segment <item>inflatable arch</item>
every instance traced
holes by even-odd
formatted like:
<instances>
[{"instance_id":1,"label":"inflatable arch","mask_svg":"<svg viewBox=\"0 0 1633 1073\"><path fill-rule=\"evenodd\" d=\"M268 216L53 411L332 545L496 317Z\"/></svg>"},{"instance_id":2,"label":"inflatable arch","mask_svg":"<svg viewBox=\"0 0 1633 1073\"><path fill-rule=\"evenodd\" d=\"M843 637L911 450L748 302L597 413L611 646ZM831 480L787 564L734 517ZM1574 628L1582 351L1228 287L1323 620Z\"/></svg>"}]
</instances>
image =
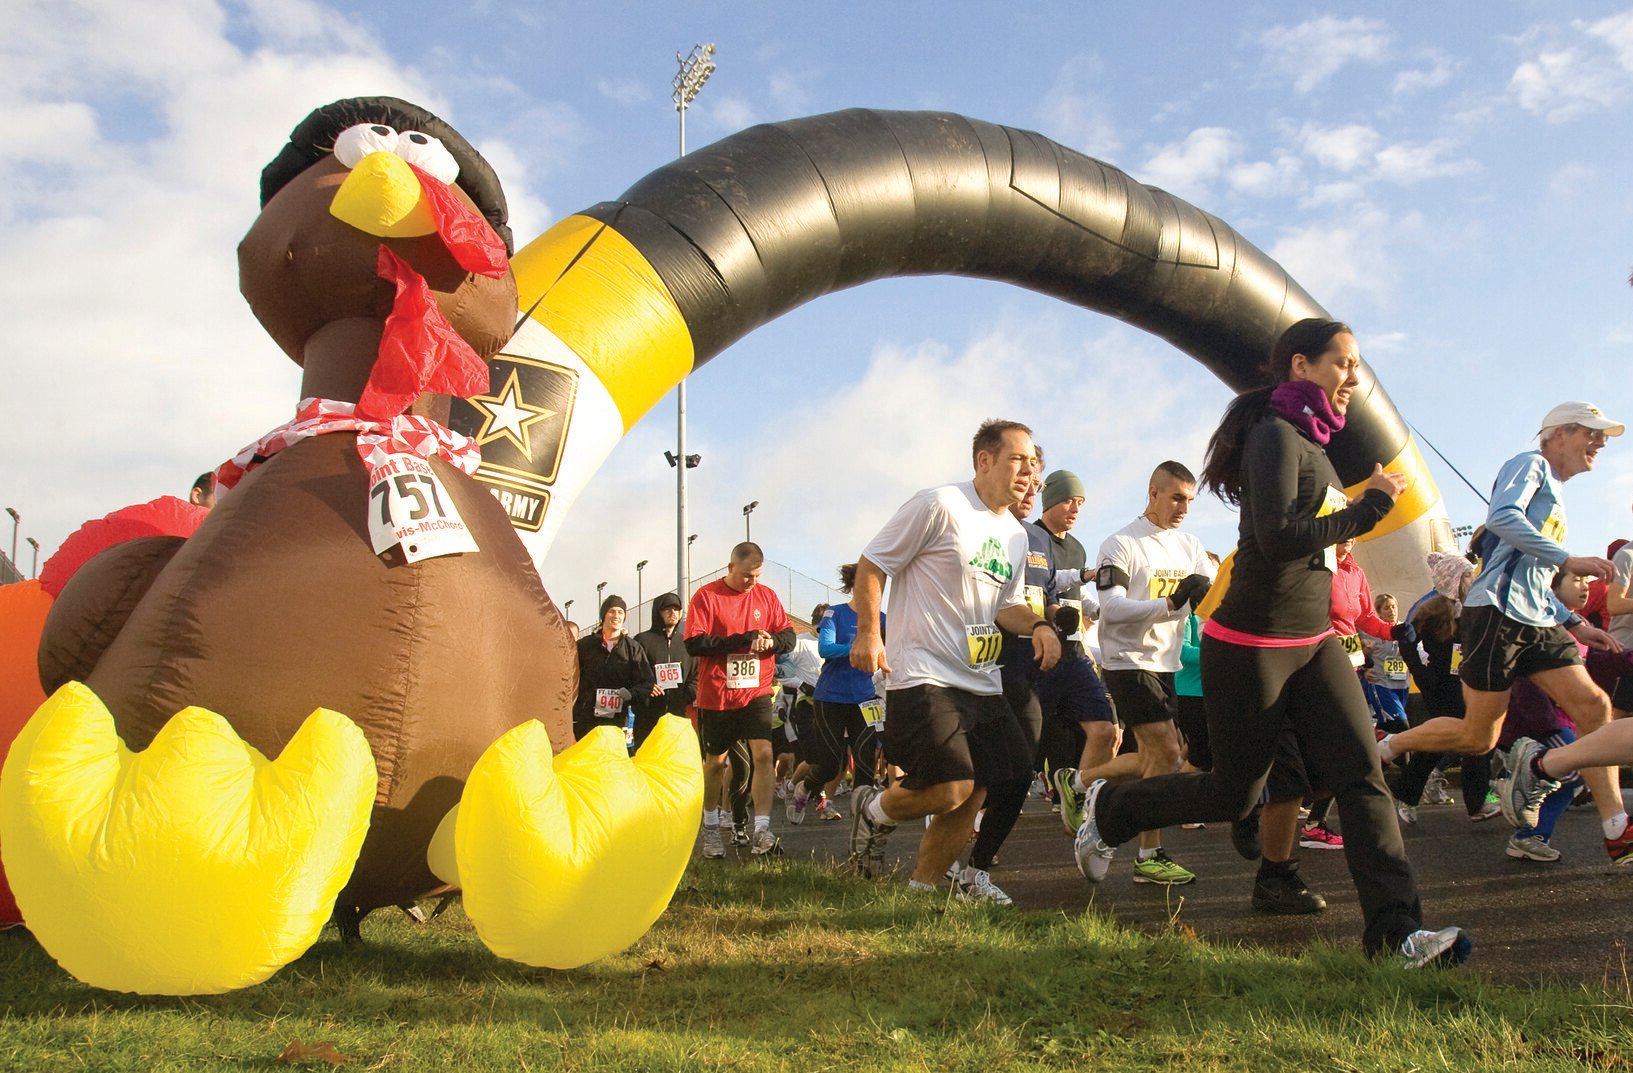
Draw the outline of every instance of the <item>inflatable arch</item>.
<instances>
[{"instance_id":1,"label":"inflatable arch","mask_svg":"<svg viewBox=\"0 0 1633 1073\"><path fill-rule=\"evenodd\" d=\"M454 427L481 440L484 462L478 474L503 504L536 562L542 561L568 507L624 433L678 382L748 332L814 297L876 279L905 275L952 274L1010 282L1112 316L1166 339L1238 390L1247 389L1278 333L1300 318L1329 315L1281 267L1215 216L1038 134L947 113L855 109L752 127L656 170L619 197L568 217L522 249L513 260L523 315L516 336L493 361L490 394L455 404ZM1428 585L1423 553L1452 545L1440 494L1411 435L1370 368L1363 368L1347 426L1328 450L1343 481L1359 486L1378 462L1411 478L1410 490L1357 553L1380 591L1420 591Z\"/></svg>"}]
</instances>

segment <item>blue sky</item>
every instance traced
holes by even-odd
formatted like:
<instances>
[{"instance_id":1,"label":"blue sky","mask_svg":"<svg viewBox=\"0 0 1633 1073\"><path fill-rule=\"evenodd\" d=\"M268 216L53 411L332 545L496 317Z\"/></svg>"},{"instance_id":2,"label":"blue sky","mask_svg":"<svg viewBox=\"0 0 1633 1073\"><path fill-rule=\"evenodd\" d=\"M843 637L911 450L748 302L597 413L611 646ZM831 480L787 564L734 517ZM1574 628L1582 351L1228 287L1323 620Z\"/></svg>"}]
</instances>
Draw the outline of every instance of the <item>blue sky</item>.
<instances>
[{"instance_id":1,"label":"blue sky","mask_svg":"<svg viewBox=\"0 0 1633 1073\"><path fill-rule=\"evenodd\" d=\"M676 52L712 40L720 67L687 117L693 149L753 124L853 107L944 110L1040 132L1211 211L1281 262L1326 307L1355 326L1365 355L1404 415L1482 489L1555 401L1583 397L1628 420L1633 248L1633 7L1625 4L1025 4L1006 14L993 4L343 4L185 0L158 5L10 0L0 51L0 101L10 129L0 166L0 310L6 322L0 495L47 554L83 519L188 486L194 476L293 414L298 373L260 330L237 293L234 246L256 214L256 175L309 108L348 95L389 92L432 107L480 147L504 179L519 245L568 214L612 198L675 155L677 135L669 94ZM812 302L744 338L689 380L689 449L704 455L690 487L695 573L714 567L743 530L742 505L757 499L752 531L773 558L826 579L914 489L967 476L967 441L981 418L1006 415L1032 423L1054 466L1074 469L1092 489L1078 534L1091 549L1140 510L1150 467L1169 456L1196 467L1228 393L1192 360L1123 324L999 283L942 278L883 281ZM600 580L633 598L639 559L649 597L674 579L673 396L631 430L573 509L543 571L547 588L582 616ZM1590 554L1633 529L1633 440L1622 440L1569 487L1572 550ZM1204 500L1189 523L1218 551L1234 545L1235 514ZM1428 450L1454 523L1478 522L1482 505Z\"/></svg>"}]
</instances>

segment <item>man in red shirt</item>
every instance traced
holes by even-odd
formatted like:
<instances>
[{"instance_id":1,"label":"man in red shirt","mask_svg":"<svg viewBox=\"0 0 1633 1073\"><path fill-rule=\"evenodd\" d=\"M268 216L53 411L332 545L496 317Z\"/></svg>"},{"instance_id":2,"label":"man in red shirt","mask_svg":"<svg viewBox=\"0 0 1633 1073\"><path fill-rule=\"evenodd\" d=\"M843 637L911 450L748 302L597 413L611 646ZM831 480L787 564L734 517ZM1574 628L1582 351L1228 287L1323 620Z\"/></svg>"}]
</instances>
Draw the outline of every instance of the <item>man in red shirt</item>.
<instances>
[{"instance_id":1,"label":"man in red shirt","mask_svg":"<svg viewBox=\"0 0 1633 1073\"><path fill-rule=\"evenodd\" d=\"M684 646L698 661L698 707L704 759L705 798L703 855L707 858L724 857L718 807L727 752L735 740L747 740L753 761L752 796L755 814L751 853L759 857L777 849L778 841L769 828L773 793L772 702L776 655L794 648L794 632L777 594L758 583L764 559L762 549L750 541L735 546L725 576L698 589L692 596L685 621Z\"/></svg>"}]
</instances>

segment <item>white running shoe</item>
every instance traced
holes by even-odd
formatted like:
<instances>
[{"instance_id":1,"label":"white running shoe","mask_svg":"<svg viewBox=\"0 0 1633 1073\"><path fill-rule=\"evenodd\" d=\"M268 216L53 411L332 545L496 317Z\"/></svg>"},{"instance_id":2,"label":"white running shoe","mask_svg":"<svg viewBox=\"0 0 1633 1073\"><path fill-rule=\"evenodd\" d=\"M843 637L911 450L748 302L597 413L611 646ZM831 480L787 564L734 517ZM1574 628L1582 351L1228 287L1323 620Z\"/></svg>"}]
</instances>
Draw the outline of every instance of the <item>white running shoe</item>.
<instances>
[{"instance_id":1,"label":"white running shoe","mask_svg":"<svg viewBox=\"0 0 1633 1073\"><path fill-rule=\"evenodd\" d=\"M702 856L706 859L720 859L725 856L724 843L719 827L707 826L703 827L702 846Z\"/></svg>"},{"instance_id":2,"label":"white running shoe","mask_svg":"<svg viewBox=\"0 0 1633 1073\"><path fill-rule=\"evenodd\" d=\"M1089 786L1083 804L1084 818L1074 837L1074 857L1080 872L1089 882L1100 883L1108 872L1116 850L1101 839L1095 818L1095 811L1099 794L1106 784L1106 780L1099 779Z\"/></svg>"},{"instance_id":3,"label":"white running shoe","mask_svg":"<svg viewBox=\"0 0 1633 1073\"><path fill-rule=\"evenodd\" d=\"M766 828L758 828L754 831L751 842L751 856L777 855L781 852L780 841L767 826Z\"/></svg>"},{"instance_id":4,"label":"white running shoe","mask_svg":"<svg viewBox=\"0 0 1633 1073\"><path fill-rule=\"evenodd\" d=\"M1003 906L1013 905L1013 899L992 882L988 871L966 866L956 878L954 884L954 896L958 901L966 903L985 903Z\"/></svg>"},{"instance_id":5,"label":"white running shoe","mask_svg":"<svg viewBox=\"0 0 1633 1073\"><path fill-rule=\"evenodd\" d=\"M1438 930L1417 930L1404 940L1398 949L1398 953L1406 968L1417 968L1429 965L1451 966L1461 964L1466 961L1472 948L1472 939L1459 927L1449 927Z\"/></svg>"},{"instance_id":6,"label":"white running shoe","mask_svg":"<svg viewBox=\"0 0 1633 1073\"><path fill-rule=\"evenodd\" d=\"M809 802L809 792L803 782L795 786L786 800L786 819L792 825L801 825L805 820Z\"/></svg>"},{"instance_id":7,"label":"white running shoe","mask_svg":"<svg viewBox=\"0 0 1633 1073\"><path fill-rule=\"evenodd\" d=\"M1535 834L1521 839L1517 834L1509 839L1505 851L1506 855L1510 858L1543 862L1555 862L1561 858L1561 852L1552 846L1540 836Z\"/></svg>"}]
</instances>

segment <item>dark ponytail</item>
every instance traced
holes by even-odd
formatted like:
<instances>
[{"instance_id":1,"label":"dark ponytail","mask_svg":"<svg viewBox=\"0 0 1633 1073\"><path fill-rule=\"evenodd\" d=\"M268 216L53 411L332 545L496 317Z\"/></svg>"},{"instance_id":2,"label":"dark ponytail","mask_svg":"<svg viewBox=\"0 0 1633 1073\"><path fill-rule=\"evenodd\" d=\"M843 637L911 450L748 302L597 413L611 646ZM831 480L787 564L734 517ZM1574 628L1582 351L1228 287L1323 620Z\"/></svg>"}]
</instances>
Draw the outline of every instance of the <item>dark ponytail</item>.
<instances>
[{"instance_id":1,"label":"dark ponytail","mask_svg":"<svg viewBox=\"0 0 1633 1073\"><path fill-rule=\"evenodd\" d=\"M1227 503L1239 506L1242 492L1242 469L1245 440L1248 430L1270 411L1270 397L1275 387L1289 379L1291 360L1300 353L1312 359L1325 353L1335 335L1353 332L1342 322L1310 318L1295 323L1285 330L1274 345L1264 372L1265 386L1242 393L1229 404L1218 427L1210 439L1201 478L1202 486Z\"/></svg>"}]
</instances>

